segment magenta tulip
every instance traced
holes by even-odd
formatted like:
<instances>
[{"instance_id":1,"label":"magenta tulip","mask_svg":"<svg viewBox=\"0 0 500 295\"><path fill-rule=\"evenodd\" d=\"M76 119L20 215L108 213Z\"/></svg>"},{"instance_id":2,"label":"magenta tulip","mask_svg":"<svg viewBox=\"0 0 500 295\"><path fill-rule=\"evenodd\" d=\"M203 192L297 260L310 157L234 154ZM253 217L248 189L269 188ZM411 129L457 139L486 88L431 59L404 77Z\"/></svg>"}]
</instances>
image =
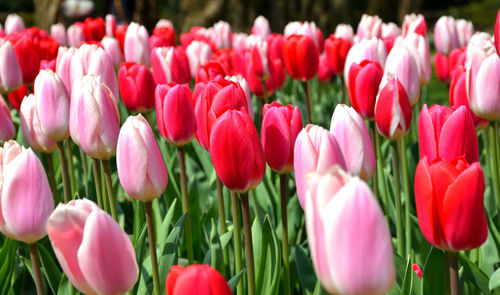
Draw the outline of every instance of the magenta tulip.
<instances>
[{"instance_id":1,"label":"magenta tulip","mask_svg":"<svg viewBox=\"0 0 500 295\"><path fill-rule=\"evenodd\" d=\"M500 11L499 9L497 16L495 24L494 32L494 36L496 49L497 54L500 56Z\"/></svg>"}]
</instances>

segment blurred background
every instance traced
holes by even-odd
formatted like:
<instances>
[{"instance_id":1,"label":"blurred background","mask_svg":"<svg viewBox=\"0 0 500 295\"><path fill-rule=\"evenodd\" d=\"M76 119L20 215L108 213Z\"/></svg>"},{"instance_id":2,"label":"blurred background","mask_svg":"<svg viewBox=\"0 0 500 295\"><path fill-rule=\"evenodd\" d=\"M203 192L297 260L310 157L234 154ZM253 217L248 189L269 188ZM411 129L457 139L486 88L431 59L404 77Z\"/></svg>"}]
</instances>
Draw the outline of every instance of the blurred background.
<instances>
[{"instance_id":1,"label":"blurred background","mask_svg":"<svg viewBox=\"0 0 500 295\"><path fill-rule=\"evenodd\" d=\"M401 25L404 15L413 12L423 13L431 28L440 15L451 15L456 18L464 18L472 21L476 30L492 31L500 0L339 0L209 0L86 0L0 0L0 20L2 24L9 13L16 12L22 16L28 26L35 25L47 30L52 23L61 22L67 25L75 21L82 20L87 16L104 16L109 13L115 14L119 22L137 21L143 24L151 31L159 18L166 18L173 22L177 33L187 32L192 26L210 26L218 20L224 20L230 23L234 32L248 32L257 16L262 15L269 19L273 31L280 33L289 21L300 20L314 20L326 35L333 31L338 23L349 23L355 28L363 13L377 14L386 22L391 21Z\"/></svg>"}]
</instances>

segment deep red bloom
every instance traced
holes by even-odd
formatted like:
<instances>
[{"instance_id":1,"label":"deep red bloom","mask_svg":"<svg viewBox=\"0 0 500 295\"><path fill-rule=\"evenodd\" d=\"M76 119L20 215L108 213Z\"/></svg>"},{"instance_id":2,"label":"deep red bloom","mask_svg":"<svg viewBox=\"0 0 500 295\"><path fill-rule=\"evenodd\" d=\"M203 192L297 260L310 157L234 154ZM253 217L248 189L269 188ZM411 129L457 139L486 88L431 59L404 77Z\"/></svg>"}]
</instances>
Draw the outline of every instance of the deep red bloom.
<instances>
[{"instance_id":1,"label":"deep red bloom","mask_svg":"<svg viewBox=\"0 0 500 295\"><path fill-rule=\"evenodd\" d=\"M185 295L189 294L208 295L233 295L224 277L213 268L208 265L195 265L190 265L185 268L183 266L177 265L172 266L166 280L166 291L168 295Z\"/></svg>"},{"instance_id":2,"label":"deep red bloom","mask_svg":"<svg viewBox=\"0 0 500 295\"><path fill-rule=\"evenodd\" d=\"M154 97L155 85L152 74L146 66L132 62L125 62L120 65L118 76L120 94L125 105L130 111L137 112L146 112L154 107Z\"/></svg>"},{"instance_id":3,"label":"deep red bloom","mask_svg":"<svg viewBox=\"0 0 500 295\"><path fill-rule=\"evenodd\" d=\"M357 63L353 63L349 69L348 86L348 90L351 104L356 111L366 119L370 120L374 118L375 106L376 100L383 74L383 70L380 64L376 61L364 60L358 65Z\"/></svg>"},{"instance_id":4,"label":"deep red bloom","mask_svg":"<svg viewBox=\"0 0 500 295\"><path fill-rule=\"evenodd\" d=\"M325 50L328 62L331 69L335 74L339 75L343 74L346 57L351 45L349 39L338 38L333 34L325 41Z\"/></svg>"},{"instance_id":5,"label":"deep red bloom","mask_svg":"<svg viewBox=\"0 0 500 295\"><path fill-rule=\"evenodd\" d=\"M29 94L27 86L23 84L17 90L13 91L8 94L8 99L13 108L19 111L20 109L21 104L24 98Z\"/></svg>"},{"instance_id":6,"label":"deep red bloom","mask_svg":"<svg viewBox=\"0 0 500 295\"><path fill-rule=\"evenodd\" d=\"M104 19L100 17L95 18L87 17L84 22L83 31L86 39L88 40L101 41L103 37L104 37L106 33L106 29Z\"/></svg>"},{"instance_id":7,"label":"deep red bloom","mask_svg":"<svg viewBox=\"0 0 500 295\"><path fill-rule=\"evenodd\" d=\"M305 81L311 79L318 73L319 55L318 49L311 37L304 35L292 35L283 39L282 51L285 67L288 73L293 79Z\"/></svg>"},{"instance_id":8,"label":"deep red bloom","mask_svg":"<svg viewBox=\"0 0 500 295\"><path fill-rule=\"evenodd\" d=\"M224 68L220 63L215 61L210 61L212 62L209 62L204 65L200 66L198 72L196 76L196 83L201 82L205 82L216 79L218 77L224 78L227 74Z\"/></svg>"}]
</instances>

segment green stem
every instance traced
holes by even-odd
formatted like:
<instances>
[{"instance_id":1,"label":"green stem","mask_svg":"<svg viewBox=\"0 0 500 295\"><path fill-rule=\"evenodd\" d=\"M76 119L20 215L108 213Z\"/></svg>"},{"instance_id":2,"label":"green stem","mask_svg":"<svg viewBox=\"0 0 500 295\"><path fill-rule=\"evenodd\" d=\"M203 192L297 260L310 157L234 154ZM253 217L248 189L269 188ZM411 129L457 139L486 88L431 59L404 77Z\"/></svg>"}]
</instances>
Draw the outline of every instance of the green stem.
<instances>
[{"instance_id":1,"label":"green stem","mask_svg":"<svg viewBox=\"0 0 500 295\"><path fill-rule=\"evenodd\" d=\"M101 160L100 163L100 168L101 176L100 174L101 184L101 192L103 204L103 210L109 214L110 216L111 214L107 190L106 182L104 174L104 168Z\"/></svg>"},{"instance_id":2,"label":"green stem","mask_svg":"<svg viewBox=\"0 0 500 295\"><path fill-rule=\"evenodd\" d=\"M156 247L153 216L152 207L152 202L145 202L144 207L147 225L147 229L150 249L150 253L152 269L153 276L154 290L155 295L160 295L160 284L158 270Z\"/></svg>"},{"instance_id":3,"label":"green stem","mask_svg":"<svg viewBox=\"0 0 500 295\"><path fill-rule=\"evenodd\" d=\"M40 262L39 255L37 247L37 243L36 242L32 244L28 244L28 245L32 267L33 274L33 278L35 282L37 293L39 295L45 294L43 286L43 282L41 270L40 266Z\"/></svg>"},{"instance_id":4,"label":"green stem","mask_svg":"<svg viewBox=\"0 0 500 295\"><path fill-rule=\"evenodd\" d=\"M459 285L458 262L458 252L445 251L445 290L445 294L458 295L460 294Z\"/></svg>"},{"instance_id":5,"label":"green stem","mask_svg":"<svg viewBox=\"0 0 500 295\"><path fill-rule=\"evenodd\" d=\"M312 123L311 122L311 115L310 102L310 98L308 81L302 81L305 95L306 114L306 124Z\"/></svg>"},{"instance_id":6,"label":"green stem","mask_svg":"<svg viewBox=\"0 0 500 295\"><path fill-rule=\"evenodd\" d=\"M118 222L118 218L116 208L116 203L115 196L113 191L111 175L111 172L109 160L101 160L101 162L103 166L103 171L107 189L107 194L110 208L112 217Z\"/></svg>"},{"instance_id":7,"label":"green stem","mask_svg":"<svg viewBox=\"0 0 500 295\"><path fill-rule=\"evenodd\" d=\"M52 154L41 153L43 158L46 163L48 172L48 178L50 186L52 190L54 200L54 204L58 204L59 203L59 199L56 181L55 176L54 167L52 159Z\"/></svg>"},{"instance_id":8,"label":"green stem","mask_svg":"<svg viewBox=\"0 0 500 295\"><path fill-rule=\"evenodd\" d=\"M399 167L400 169L399 157L397 149L397 142L391 142L392 163L393 167L394 191L394 196L396 215L396 228L397 252L400 256L404 256L404 242L403 238L402 215L401 201L400 190L400 182Z\"/></svg>"},{"instance_id":9,"label":"green stem","mask_svg":"<svg viewBox=\"0 0 500 295\"><path fill-rule=\"evenodd\" d=\"M245 242L245 246L246 262L247 270L248 292L249 295L255 295L255 276L254 257L252 239L251 225L249 204L248 193L240 193L241 206L243 219Z\"/></svg>"},{"instance_id":10,"label":"green stem","mask_svg":"<svg viewBox=\"0 0 500 295\"><path fill-rule=\"evenodd\" d=\"M497 139L498 135L495 131L495 127L490 124L490 137L491 143L490 147L491 147L492 162L492 166L493 178L491 179L495 196L497 208L500 212L500 188L498 178L499 180L498 160L498 156L497 152L498 150L497 143Z\"/></svg>"},{"instance_id":11,"label":"green stem","mask_svg":"<svg viewBox=\"0 0 500 295\"><path fill-rule=\"evenodd\" d=\"M237 194L231 191L230 195L232 207L233 221L233 232L235 263L235 273L237 274L241 272L243 263L242 262L242 258L241 235L240 213L239 208L239 200ZM237 295L244 295L243 284L243 280L240 280L237 285Z\"/></svg>"},{"instance_id":12,"label":"green stem","mask_svg":"<svg viewBox=\"0 0 500 295\"><path fill-rule=\"evenodd\" d=\"M67 163L65 154L63 141L59 141L58 143L57 141L57 146L59 154L59 161L61 169L62 180L63 182L64 202L67 203L70 201L70 190Z\"/></svg>"},{"instance_id":13,"label":"green stem","mask_svg":"<svg viewBox=\"0 0 500 295\"><path fill-rule=\"evenodd\" d=\"M218 208L219 218L220 234L221 236L227 232L226 220L225 213L224 202L223 189L223 185L221 181L217 175L216 179L217 189L217 194ZM227 247L223 247L223 256L224 266L228 266L229 264L229 257Z\"/></svg>"},{"instance_id":14,"label":"green stem","mask_svg":"<svg viewBox=\"0 0 500 295\"><path fill-rule=\"evenodd\" d=\"M375 121L370 121L370 123L374 137L376 157L376 171L378 183L379 192L381 196L382 202L384 207L388 210L388 193L385 180L383 169L383 160L382 153L381 149L382 139L378 133Z\"/></svg>"},{"instance_id":15,"label":"green stem","mask_svg":"<svg viewBox=\"0 0 500 295\"><path fill-rule=\"evenodd\" d=\"M281 208L282 230L282 248L284 272L284 294L287 295L291 294L290 279L289 251L288 240L288 233L287 210L287 178L286 174L280 174L280 181L281 203Z\"/></svg>"},{"instance_id":16,"label":"green stem","mask_svg":"<svg viewBox=\"0 0 500 295\"><path fill-rule=\"evenodd\" d=\"M412 245L411 226L411 217L410 213L411 203L409 180L409 174L408 176L409 171L407 165L407 158L405 137L402 137L398 142L398 147L401 158L401 169L402 173L403 183L405 202L405 234L406 240L405 244L406 248L406 256L411 254Z\"/></svg>"},{"instance_id":17,"label":"green stem","mask_svg":"<svg viewBox=\"0 0 500 295\"><path fill-rule=\"evenodd\" d=\"M80 149L81 167L82 165L83 173L83 178L85 191L85 195L87 198L89 193L88 182L88 174L87 157L85 153L84 153L82 149Z\"/></svg>"},{"instance_id":18,"label":"green stem","mask_svg":"<svg viewBox=\"0 0 500 295\"><path fill-rule=\"evenodd\" d=\"M339 76L341 75L338 76L341 82L341 86L342 100L342 104L348 105L348 104L345 93L345 82L343 76Z\"/></svg>"},{"instance_id":19,"label":"green stem","mask_svg":"<svg viewBox=\"0 0 500 295\"><path fill-rule=\"evenodd\" d=\"M102 188L101 183L100 165L99 160L92 158L92 164L95 187L98 206L102 209L104 209L101 188Z\"/></svg>"},{"instance_id":20,"label":"green stem","mask_svg":"<svg viewBox=\"0 0 500 295\"><path fill-rule=\"evenodd\" d=\"M186 213L185 226L185 237L189 264L192 264L194 260L192 241L191 220L190 221L189 204L187 186L187 177L185 165L185 156L184 152L183 147L178 147L178 153L180 172L181 189L182 197L182 203L183 213Z\"/></svg>"},{"instance_id":21,"label":"green stem","mask_svg":"<svg viewBox=\"0 0 500 295\"><path fill-rule=\"evenodd\" d=\"M68 156L67 160L68 164L69 174L70 185L71 193L71 198L74 198L76 190L75 174L74 171L73 157L70 138L69 137L65 140L66 144L66 147Z\"/></svg>"},{"instance_id":22,"label":"green stem","mask_svg":"<svg viewBox=\"0 0 500 295\"><path fill-rule=\"evenodd\" d=\"M378 169L379 171L379 165L380 164L376 163L376 168L373 175L373 190L376 197L379 201L380 202L381 193L379 190L378 180L379 174ZM375 121L370 121L369 123L372 140L372 144L374 153L376 153L377 149L377 140L376 136L377 130L376 131ZM378 158L378 154L376 160L378 161L379 157Z\"/></svg>"}]
</instances>

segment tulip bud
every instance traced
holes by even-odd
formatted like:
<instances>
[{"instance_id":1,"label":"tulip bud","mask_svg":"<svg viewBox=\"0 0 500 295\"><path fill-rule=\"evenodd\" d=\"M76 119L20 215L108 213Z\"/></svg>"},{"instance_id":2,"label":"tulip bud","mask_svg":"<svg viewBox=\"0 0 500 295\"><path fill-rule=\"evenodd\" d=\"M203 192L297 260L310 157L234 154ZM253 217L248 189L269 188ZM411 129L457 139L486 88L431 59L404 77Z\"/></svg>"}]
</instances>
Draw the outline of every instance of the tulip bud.
<instances>
[{"instance_id":1,"label":"tulip bud","mask_svg":"<svg viewBox=\"0 0 500 295\"><path fill-rule=\"evenodd\" d=\"M222 78L226 76L226 71L222 65L222 64L216 61L211 61L199 67L197 74L195 79L196 83L203 82L207 82L211 80L215 80L216 78L220 76Z\"/></svg>"},{"instance_id":2,"label":"tulip bud","mask_svg":"<svg viewBox=\"0 0 500 295\"><path fill-rule=\"evenodd\" d=\"M76 48L69 48L60 46L58 52L56 63L56 72L64 84L69 94L72 88L71 71L71 64L72 58L76 52Z\"/></svg>"},{"instance_id":3,"label":"tulip bud","mask_svg":"<svg viewBox=\"0 0 500 295\"><path fill-rule=\"evenodd\" d=\"M68 94L63 83L56 73L50 70L41 70L35 81L34 87L34 91L36 99L36 111L40 122L40 126L44 134L55 141L60 141L65 139L69 134L69 107L70 103Z\"/></svg>"},{"instance_id":4,"label":"tulip bud","mask_svg":"<svg viewBox=\"0 0 500 295\"><path fill-rule=\"evenodd\" d=\"M149 67L150 63L150 54L149 39L149 35L145 27L136 23L132 22L128 27L125 37L124 44L124 56L126 61L140 63Z\"/></svg>"},{"instance_id":5,"label":"tulip bud","mask_svg":"<svg viewBox=\"0 0 500 295\"><path fill-rule=\"evenodd\" d=\"M154 93L155 85L152 74L146 66L132 62L126 62L121 65L118 74L120 94L125 105L131 112L146 112L154 107Z\"/></svg>"},{"instance_id":6,"label":"tulip bud","mask_svg":"<svg viewBox=\"0 0 500 295\"><path fill-rule=\"evenodd\" d=\"M269 22L264 16L260 15L255 19L251 30L251 34L257 36L263 41L265 41L267 37L271 34L271 30Z\"/></svg>"},{"instance_id":7,"label":"tulip bud","mask_svg":"<svg viewBox=\"0 0 500 295\"><path fill-rule=\"evenodd\" d=\"M6 36L7 35L15 33L21 31L25 29L25 25L23 19L17 14L10 14L6 17L4 28Z\"/></svg>"},{"instance_id":8,"label":"tulip bud","mask_svg":"<svg viewBox=\"0 0 500 295\"><path fill-rule=\"evenodd\" d=\"M165 84L173 82L175 83L184 84L189 83L191 79L190 69L187 55L182 47L159 47L152 50L151 60L153 76L156 84Z\"/></svg>"},{"instance_id":9,"label":"tulip bud","mask_svg":"<svg viewBox=\"0 0 500 295\"><path fill-rule=\"evenodd\" d=\"M382 211L376 199L367 184L356 177L351 177L337 166L324 174L311 174L309 181L309 187L305 204L305 214L307 234L313 263L317 275L324 288L331 294L386 294L391 288L394 283L396 274L394 267L392 242L390 232Z\"/></svg>"},{"instance_id":10,"label":"tulip bud","mask_svg":"<svg viewBox=\"0 0 500 295\"><path fill-rule=\"evenodd\" d=\"M283 62L282 53L283 36L280 34L273 33L267 37L266 42L268 43L269 57L273 60L278 59Z\"/></svg>"},{"instance_id":11,"label":"tulip bud","mask_svg":"<svg viewBox=\"0 0 500 295\"><path fill-rule=\"evenodd\" d=\"M282 51L284 63L287 71L293 79L305 81L314 77L318 73L319 56L319 52L313 41L309 36L303 35L292 35L283 39Z\"/></svg>"},{"instance_id":12,"label":"tulip bud","mask_svg":"<svg viewBox=\"0 0 500 295\"><path fill-rule=\"evenodd\" d=\"M264 105L263 112L263 117L261 131L261 139L267 163L271 169L278 173L283 174L290 173L293 169L295 140L302 129L302 120L299 107L290 105L283 106L277 102Z\"/></svg>"},{"instance_id":13,"label":"tulip bud","mask_svg":"<svg viewBox=\"0 0 500 295\"><path fill-rule=\"evenodd\" d=\"M335 109L331 120L330 131L335 137L343 154L346 165L347 171L352 175L360 176L363 180L368 181L375 171L375 157L368 130L362 118L353 108L342 104L338 104Z\"/></svg>"},{"instance_id":14,"label":"tulip bud","mask_svg":"<svg viewBox=\"0 0 500 295\"><path fill-rule=\"evenodd\" d=\"M49 154L53 152L57 147L57 142L54 140L48 137L43 133L37 111L36 110L36 98L32 93L30 95L24 98L21 104L20 113L20 118L23 135L28 145L35 150L40 152Z\"/></svg>"},{"instance_id":15,"label":"tulip bud","mask_svg":"<svg viewBox=\"0 0 500 295\"><path fill-rule=\"evenodd\" d=\"M335 29L335 33L334 34L336 38L343 38L349 40L351 44L352 43L354 38L354 34L352 26L348 24L338 24Z\"/></svg>"},{"instance_id":16,"label":"tulip bud","mask_svg":"<svg viewBox=\"0 0 500 295\"><path fill-rule=\"evenodd\" d=\"M61 46L65 46L67 45L66 30L63 24L59 23L55 24L52 24L50 28L50 33L51 37L55 39L59 44Z\"/></svg>"},{"instance_id":17,"label":"tulip bud","mask_svg":"<svg viewBox=\"0 0 500 295\"><path fill-rule=\"evenodd\" d=\"M452 16L441 16L438 20L435 25L434 32L434 41L436 50L446 55L453 49L460 47L459 40L456 27L455 20Z\"/></svg>"},{"instance_id":18,"label":"tulip bud","mask_svg":"<svg viewBox=\"0 0 500 295\"><path fill-rule=\"evenodd\" d=\"M195 78L197 73L200 66L206 64L210 59L212 55L212 50L209 45L201 41L192 41L186 49L186 53L188 60L190 69L191 77Z\"/></svg>"},{"instance_id":19,"label":"tulip bud","mask_svg":"<svg viewBox=\"0 0 500 295\"><path fill-rule=\"evenodd\" d=\"M415 199L418 221L423 235L431 245L443 250L450 251L470 250L481 246L486 240L488 233L487 221L483 204L485 185L484 175L479 162L468 164L463 157L450 160L438 158L430 163L426 157L420 160L416 169L415 180Z\"/></svg>"},{"instance_id":20,"label":"tulip bud","mask_svg":"<svg viewBox=\"0 0 500 295\"><path fill-rule=\"evenodd\" d=\"M358 41L365 39L369 39L373 37L377 38L381 38L382 28L382 24L383 24L382 20L377 15L373 16L367 15L368 14L363 14L357 28L357 36Z\"/></svg>"},{"instance_id":21,"label":"tulip bud","mask_svg":"<svg viewBox=\"0 0 500 295\"><path fill-rule=\"evenodd\" d=\"M459 48L462 48L467 46L471 38L474 33L474 28L472 23L473 22L462 19L458 19L457 21L456 19L456 25L457 35L459 43Z\"/></svg>"},{"instance_id":22,"label":"tulip bud","mask_svg":"<svg viewBox=\"0 0 500 295\"><path fill-rule=\"evenodd\" d=\"M117 39L113 37L105 36L100 42L105 51L108 55L109 56L112 63L115 68L118 68L123 59L122 53Z\"/></svg>"},{"instance_id":23,"label":"tulip bud","mask_svg":"<svg viewBox=\"0 0 500 295\"><path fill-rule=\"evenodd\" d=\"M105 26L106 36L110 37L114 37L114 34L116 29L117 23L116 25L116 20L113 14L107 14L105 17Z\"/></svg>"},{"instance_id":24,"label":"tulip bud","mask_svg":"<svg viewBox=\"0 0 500 295\"><path fill-rule=\"evenodd\" d=\"M14 138L15 134L15 131L11 116L10 111L6 103L1 95L0 96L0 147L5 142L9 140L10 139Z\"/></svg>"},{"instance_id":25,"label":"tulip bud","mask_svg":"<svg viewBox=\"0 0 500 295\"><path fill-rule=\"evenodd\" d=\"M167 171L160 151L151 128L148 123L141 114L128 118L122 127L118 138L116 156L117 169L120 182L125 191L132 197L141 201L146 202L151 201L163 193L167 185L168 179Z\"/></svg>"},{"instance_id":26,"label":"tulip bud","mask_svg":"<svg viewBox=\"0 0 500 295\"><path fill-rule=\"evenodd\" d=\"M217 47L218 48L230 48L232 43L231 42L232 31L230 26L228 22L223 21L219 21L213 25L213 31L212 40Z\"/></svg>"},{"instance_id":27,"label":"tulip bud","mask_svg":"<svg viewBox=\"0 0 500 295\"><path fill-rule=\"evenodd\" d=\"M71 136L74 142L82 148L85 153L94 158L99 159L108 159L116 153L116 147L120 126L118 110L112 93L108 87L102 83L99 76L91 75L87 75L75 81L71 96L70 117L69 127Z\"/></svg>"},{"instance_id":28,"label":"tulip bud","mask_svg":"<svg viewBox=\"0 0 500 295\"><path fill-rule=\"evenodd\" d=\"M427 39L421 35L411 32L404 38L398 38L395 43L400 43L407 48L413 57L416 63L418 70L420 86L427 84L430 80L431 76L430 53L430 47Z\"/></svg>"},{"instance_id":29,"label":"tulip bud","mask_svg":"<svg viewBox=\"0 0 500 295\"><path fill-rule=\"evenodd\" d=\"M364 60L360 64L354 63L350 66L349 77L348 91L351 104L355 110L359 113L366 119L373 120L374 118L375 105L379 87L381 81L383 76L383 69L377 61Z\"/></svg>"},{"instance_id":30,"label":"tulip bud","mask_svg":"<svg viewBox=\"0 0 500 295\"><path fill-rule=\"evenodd\" d=\"M409 130L412 117L412 110L408 96L403 86L396 76L388 80L387 84L381 86L377 99L375 107L375 120L379 131L383 136L392 141L398 140L406 134Z\"/></svg>"},{"instance_id":31,"label":"tulip bud","mask_svg":"<svg viewBox=\"0 0 500 295\"><path fill-rule=\"evenodd\" d=\"M326 55L330 68L334 73L338 75L342 75L344 71L344 67L347 55L351 45L349 39L339 38L332 34L325 42L325 49Z\"/></svg>"},{"instance_id":32,"label":"tulip bud","mask_svg":"<svg viewBox=\"0 0 500 295\"><path fill-rule=\"evenodd\" d=\"M320 173L324 173L330 168L336 164L340 165L344 169L347 167L340 147L334 135L327 130L319 126L308 124L298 135L295 143L294 152L294 168L298 199L303 209L306 201L307 183L307 175L312 172Z\"/></svg>"},{"instance_id":33,"label":"tulip bud","mask_svg":"<svg viewBox=\"0 0 500 295\"><path fill-rule=\"evenodd\" d=\"M190 265L185 268L180 265L176 265L172 266L166 280L166 291L168 295L198 294L209 295L233 295L224 277L215 269L208 265L204 265L194 264L195 265Z\"/></svg>"},{"instance_id":34,"label":"tulip bud","mask_svg":"<svg viewBox=\"0 0 500 295\"><path fill-rule=\"evenodd\" d=\"M354 44L349 51L347 55L345 64L344 69L344 78L347 86L349 82L348 76L350 68L353 63L360 63L365 60L376 61L379 63L382 68L384 68L386 61L387 54L385 46L382 40L375 38L370 39L364 39L359 42Z\"/></svg>"},{"instance_id":35,"label":"tulip bud","mask_svg":"<svg viewBox=\"0 0 500 295\"><path fill-rule=\"evenodd\" d=\"M10 42L0 39L0 93L8 93L17 89L22 85L23 81L23 77L20 65L15 51L13 47Z\"/></svg>"},{"instance_id":36,"label":"tulip bud","mask_svg":"<svg viewBox=\"0 0 500 295\"><path fill-rule=\"evenodd\" d=\"M86 199L71 201L67 204L59 204L50 217L46 225L47 232L58 261L69 280L80 292L90 294L124 294L133 287L138 277L138 267L133 246L128 236L115 220L94 203Z\"/></svg>"},{"instance_id":37,"label":"tulip bud","mask_svg":"<svg viewBox=\"0 0 500 295\"><path fill-rule=\"evenodd\" d=\"M83 23L79 22L76 22L67 28L67 35L68 45L72 47L78 47L81 43L86 41L85 35L84 34Z\"/></svg>"},{"instance_id":38,"label":"tulip bud","mask_svg":"<svg viewBox=\"0 0 500 295\"><path fill-rule=\"evenodd\" d=\"M328 63L328 58L327 60L326 52L323 52L320 56L318 70L318 78L320 82L330 82L331 79L334 74Z\"/></svg>"},{"instance_id":39,"label":"tulip bud","mask_svg":"<svg viewBox=\"0 0 500 295\"><path fill-rule=\"evenodd\" d=\"M54 202L46 174L43 165L31 149L25 149L14 141L8 141L0 151L0 230L7 237L30 244L38 241L46 235L45 226L50 215L54 209Z\"/></svg>"},{"instance_id":40,"label":"tulip bud","mask_svg":"<svg viewBox=\"0 0 500 295\"><path fill-rule=\"evenodd\" d=\"M405 15L402 30L403 37L405 37L410 33L415 33L424 37L425 39L427 36L427 25L424 17L421 13L417 15L413 13L409 15Z\"/></svg>"},{"instance_id":41,"label":"tulip bud","mask_svg":"<svg viewBox=\"0 0 500 295\"><path fill-rule=\"evenodd\" d=\"M87 17L84 22L84 26L83 29L86 40L101 41L101 40L106 34L106 28L105 23L103 18L99 17L95 18Z\"/></svg>"},{"instance_id":42,"label":"tulip bud","mask_svg":"<svg viewBox=\"0 0 500 295\"><path fill-rule=\"evenodd\" d=\"M155 94L155 101L158 126L161 136L170 143L178 146L182 146L190 142L194 138L197 128L194 107L194 102L192 98L191 90L187 84L177 85L172 83L170 84L161 84L156 87Z\"/></svg>"},{"instance_id":43,"label":"tulip bud","mask_svg":"<svg viewBox=\"0 0 500 295\"><path fill-rule=\"evenodd\" d=\"M442 82L446 82L448 81L450 77L449 68L449 61L447 56L440 53L441 52L436 52L435 56L434 57L434 63L436 75L438 79Z\"/></svg>"}]
</instances>

